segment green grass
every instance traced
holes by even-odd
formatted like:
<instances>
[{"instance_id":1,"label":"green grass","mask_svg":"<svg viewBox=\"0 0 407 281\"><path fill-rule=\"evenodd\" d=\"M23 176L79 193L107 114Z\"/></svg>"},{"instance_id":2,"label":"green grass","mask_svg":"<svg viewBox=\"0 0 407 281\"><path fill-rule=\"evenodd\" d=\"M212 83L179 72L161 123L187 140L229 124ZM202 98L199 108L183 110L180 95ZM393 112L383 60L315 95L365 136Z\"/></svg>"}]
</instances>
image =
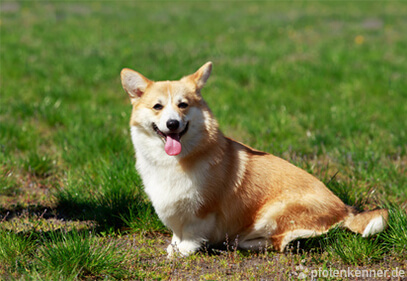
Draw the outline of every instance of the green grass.
<instances>
[{"instance_id":1,"label":"green grass","mask_svg":"<svg viewBox=\"0 0 407 281\"><path fill-rule=\"evenodd\" d=\"M80 232L74 230L69 232L53 231L40 234L32 232L30 236L24 237L24 235L18 234L11 231L1 231L0 240L0 258L1 264L0 269L6 269L6 273L1 275L7 279L13 277L24 276L36 279L40 277L50 280L73 280L90 278L103 279L120 279L126 276L127 272L124 268L124 263L128 256L128 251L119 247L118 243L110 239L99 238L91 233Z\"/></svg>"},{"instance_id":2,"label":"green grass","mask_svg":"<svg viewBox=\"0 0 407 281\"><path fill-rule=\"evenodd\" d=\"M342 230L338 230L331 232L327 239L327 252L333 256L337 256L346 264L358 265L374 263L384 259L383 258L385 255L384 247L380 242L379 237L369 238L364 238L359 235Z\"/></svg>"},{"instance_id":3,"label":"green grass","mask_svg":"<svg viewBox=\"0 0 407 281\"><path fill-rule=\"evenodd\" d=\"M57 190L55 196L57 200L59 208L68 215L84 220L93 220L97 222L102 229L119 229L125 227L129 227L133 229L141 229L145 231L164 230L163 226L156 217L153 210L144 193L140 191L141 181L139 177L135 172L134 161L133 157L112 156L111 159L104 161L96 161L90 164L87 174L82 177L80 182L74 181L68 181L64 187ZM82 191L87 189L87 193Z\"/></svg>"},{"instance_id":4,"label":"green grass","mask_svg":"<svg viewBox=\"0 0 407 281\"><path fill-rule=\"evenodd\" d=\"M54 167L54 164L52 159L47 155L40 155L32 151L27 155L27 159L23 164L25 171L26 172L27 172L33 176L41 178L47 177L51 175L53 171Z\"/></svg>"},{"instance_id":5,"label":"green grass","mask_svg":"<svg viewBox=\"0 0 407 281\"><path fill-rule=\"evenodd\" d=\"M405 52L407 48L407 5L403 2L326 1L228 2L208 1L157 2L101 1L79 2L1 1L0 9L0 279L182 279L294 279L300 265L306 269L356 267L385 268L406 268L407 143L407 66ZM218 255L198 254L184 260L167 261L164 250L169 238L142 189L142 183L134 168L134 155L129 133L130 103L120 84L119 72L123 67L130 67L155 80L177 79L192 72L210 59L214 64L213 74L202 92L225 134L256 148L283 157L318 177L345 202L360 209L372 209L378 206L390 206L389 228L383 234L367 239L339 230L306 242L298 241L291 244L291 250L283 255L267 251L260 253L222 252Z\"/></svg>"},{"instance_id":6,"label":"green grass","mask_svg":"<svg viewBox=\"0 0 407 281\"><path fill-rule=\"evenodd\" d=\"M71 280L79 278L94 277L102 279L106 279L115 278L120 279L124 277L126 273L123 267L124 262L127 257L127 253L121 251L116 242L108 241L104 241L90 234L83 234L73 231L68 233L62 234L50 233L48 240L44 241L39 253L39 269L45 272L46 277L52 277L53 280Z\"/></svg>"},{"instance_id":7,"label":"green grass","mask_svg":"<svg viewBox=\"0 0 407 281\"><path fill-rule=\"evenodd\" d=\"M34 257L35 247L31 234L26 237L19 235L13 232L0 230L0 263L2 264L1 268L8 268L9 272L14 272L19 274L24 273L25 270L29 268L33 258Z\"/></svg>"},{"instance_id":8,"label":"green grass","mask_svg":"<svg viewBox=\"0 0 407 281\"><path fill-rule=\"evenodd\" d=\"M407 221L407 217L405 211L399 208L393 206L389 208L389 221L388 230L381 235L382 238L387 249L392 249L395 255L404 256L407 250L407 227L406 229Z\"/></svg>"}]
</instances>

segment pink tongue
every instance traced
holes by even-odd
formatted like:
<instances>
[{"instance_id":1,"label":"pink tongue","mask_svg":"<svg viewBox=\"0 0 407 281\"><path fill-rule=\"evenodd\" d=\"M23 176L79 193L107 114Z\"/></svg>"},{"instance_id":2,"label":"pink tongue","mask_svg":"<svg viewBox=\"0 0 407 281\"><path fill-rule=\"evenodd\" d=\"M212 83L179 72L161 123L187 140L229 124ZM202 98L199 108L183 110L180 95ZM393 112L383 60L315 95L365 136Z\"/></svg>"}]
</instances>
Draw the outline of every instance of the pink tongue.
<instances>
[{"instance_id":1,"label":"pink tongue","mask_svg":"<svg viewBox=\"0 0 407 281\"><path fill-rule=\"evenodd\" d=\"M180 140L179 134L168 134L166 137L165 150L168 155L173 156L180 154L182 149L181 145Z\"/></svg>"}]
</instances>

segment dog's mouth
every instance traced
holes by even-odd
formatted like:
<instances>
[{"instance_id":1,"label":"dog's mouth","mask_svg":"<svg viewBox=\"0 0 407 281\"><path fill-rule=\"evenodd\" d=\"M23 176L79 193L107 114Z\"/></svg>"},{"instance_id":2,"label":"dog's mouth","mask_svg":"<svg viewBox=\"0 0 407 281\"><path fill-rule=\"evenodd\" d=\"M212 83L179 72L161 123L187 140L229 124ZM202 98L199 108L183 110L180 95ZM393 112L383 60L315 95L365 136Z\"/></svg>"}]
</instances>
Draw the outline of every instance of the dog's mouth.
<instances>
[{"instance_id":1,"label":"dog's mouth","mask_svg":"<svg viewBox=\"0 0 407 281\"><path fill-rule=\"evenodd\" d=\"M166 134L164 133L160 130L159 129L155 123L152 123L152 126L155 132L164 140L165 144L165 150L168 155L173 156L177 155L181 153L182 147L180 140L183 135L188 131L189 125L189 121L186 125L184 130L179 133L170 133Z\"/></svg>"}]
</instances>

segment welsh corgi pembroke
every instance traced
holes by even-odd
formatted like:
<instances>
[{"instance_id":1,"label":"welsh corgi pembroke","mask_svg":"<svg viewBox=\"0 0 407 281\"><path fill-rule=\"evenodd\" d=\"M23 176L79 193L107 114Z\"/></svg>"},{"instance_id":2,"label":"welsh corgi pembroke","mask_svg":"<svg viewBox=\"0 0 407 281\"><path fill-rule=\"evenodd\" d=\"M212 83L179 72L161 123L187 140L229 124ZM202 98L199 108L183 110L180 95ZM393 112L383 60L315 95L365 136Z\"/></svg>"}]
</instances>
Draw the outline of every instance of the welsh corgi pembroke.
<instances>
[{"instance_id":1,"label":"welsh corgi pembroke","mask_svg":"<svg viewBox=\"0 0 407 281\"><path fill-rule=\"evenodd\" d=\"M204 244L219 245L228 237L230 241L238 241L238 248L255 250L261 247L272 246L274 250L283 251L288 243L296 239L311 237L325 233L332 227L339 224L365 237L384 230L388 216L388 211L383 209L358 213L351 207L346 205L321 182L305 171L276 156L257 150L224 136L220 130L218 124L203 98L201 92L211 73L213 63L207 62L194 73L176 81L165 81L155 82L135 71L126 68L121 71L121 80L124 90L128 93L133 107L130 122L131 136L136 156L136 167L142 179L145 190L162 222L173 232L172 240L167 249L169 258L177 252L184 256L190 255L200 249Z\"/></svg>"}]
</instances>

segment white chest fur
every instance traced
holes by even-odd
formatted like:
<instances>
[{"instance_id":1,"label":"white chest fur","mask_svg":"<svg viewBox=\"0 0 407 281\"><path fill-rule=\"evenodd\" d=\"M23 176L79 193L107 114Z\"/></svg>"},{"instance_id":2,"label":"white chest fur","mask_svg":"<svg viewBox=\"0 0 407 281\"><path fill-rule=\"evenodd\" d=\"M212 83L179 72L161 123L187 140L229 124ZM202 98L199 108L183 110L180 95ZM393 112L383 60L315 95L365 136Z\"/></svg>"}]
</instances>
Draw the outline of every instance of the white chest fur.
<instances>
[{"instance_id":1,"label":"white chest fur","mask_svg":"<svg viewBox=\"0 0 407 281\"><path fill-rule=\"evenodd\" d=\"M142 178L145 190L153 204L155 210L162 221L173 230L185 222L193 220L196 212L202 203L202 198L200 192L203 181L204 182L207 169L201 166L199 169L193 169L186 173L179 164L177 156L168 156L164 151L162 142L157 136L148 136L138 130L137 127L132 127L131 131L133 143L136 151L137 162L136 167Z\"/></svg>"}]
</instances>

